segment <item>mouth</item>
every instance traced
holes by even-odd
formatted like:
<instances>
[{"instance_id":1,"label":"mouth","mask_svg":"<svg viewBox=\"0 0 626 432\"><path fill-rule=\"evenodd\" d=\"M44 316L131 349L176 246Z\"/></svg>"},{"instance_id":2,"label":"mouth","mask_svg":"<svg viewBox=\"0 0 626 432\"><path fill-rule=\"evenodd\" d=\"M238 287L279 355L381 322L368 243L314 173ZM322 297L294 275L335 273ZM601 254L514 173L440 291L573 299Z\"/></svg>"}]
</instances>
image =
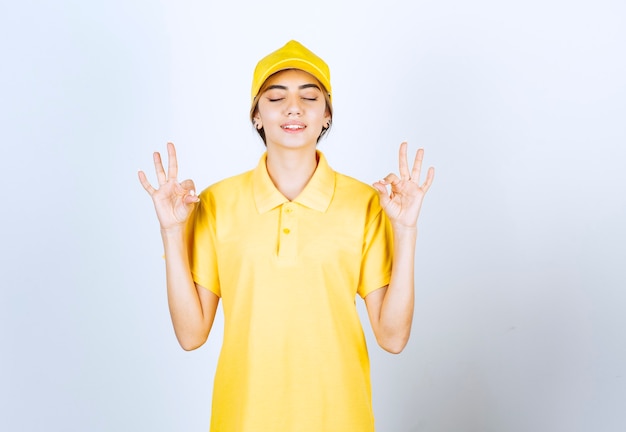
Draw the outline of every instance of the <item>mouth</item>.
<instances>
[{"instance_id":1,"label":"mouth","mask_svg":"<svg viewBox=\"0 0 626 432\"><path fill-rule=\"evenodd\" d=\"M291 124L285 124L281 125L281 128L286 131L293 132L297 132L305 129L306 126L303 124L297 123L299 124L295 124L289 123Z\"/></svg>"}]
</instances>

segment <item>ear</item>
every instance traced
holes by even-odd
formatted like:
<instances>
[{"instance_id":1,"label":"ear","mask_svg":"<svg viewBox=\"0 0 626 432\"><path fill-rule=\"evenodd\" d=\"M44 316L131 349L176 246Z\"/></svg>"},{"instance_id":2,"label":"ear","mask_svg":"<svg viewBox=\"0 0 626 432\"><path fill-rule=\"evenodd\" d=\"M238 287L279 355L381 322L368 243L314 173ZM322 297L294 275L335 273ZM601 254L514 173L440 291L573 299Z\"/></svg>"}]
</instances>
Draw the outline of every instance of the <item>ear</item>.
<instances>
[{"instance_id":1,"label":"ear","mask_svg":"<svg viewBox=\"0 0 626 432\"><path fill-rule=\"evenodd\" d=\"M254 115L253 119L255 128L258 130L262 129L263 127L261 119L259 114L258 112Z\"/></svg>"},{"instance_id":2,"label":"ear","mask_svg":"<svg viewBox=\"0 0 626 432\"><path fill-rule=\"evenodd\" d=\"M324 128L327 129L329 128L331 124L332 118L329 112L326 112L324 119L325 125L324 123Z\"/></svg>"}]
</instances>

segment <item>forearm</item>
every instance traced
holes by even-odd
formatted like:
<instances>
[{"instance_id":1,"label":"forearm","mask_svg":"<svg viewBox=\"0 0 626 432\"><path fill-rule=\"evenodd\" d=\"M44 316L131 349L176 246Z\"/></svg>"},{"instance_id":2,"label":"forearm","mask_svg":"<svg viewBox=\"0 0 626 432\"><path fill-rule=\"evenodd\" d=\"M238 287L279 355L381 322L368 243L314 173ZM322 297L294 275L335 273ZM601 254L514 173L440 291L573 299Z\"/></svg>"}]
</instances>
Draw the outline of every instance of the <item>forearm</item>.
<instances>
[{"instance_id":1,"label":"forearm","mask_svg":"<svg viewBox=\"0 0 626 432\"><path fill-rule=\"evenodd\" d=\"M402 351L408 340L412 324L414 305L414 271L415 245L417 237L417 222L424 197L434 178L434 168L429 167L426 179L421 186L419 182L423 158L423 149L417 149L413 165L410 170L407 159L407 142L400 144L399 159L400 177L392 173L372 185L378 192L380 203L392 224L394 247L393 267L389 285L369 294L365 300L378 343L386 350L396 353Z\"/></svg>"},{"instance_id":2,"label":"forearm","mask_svg":"<svg viewBox=\"0 0 626 432\"><path fill-rule=\"evenodd\" d=\"M179 230L161 230L165 254L167 291L168 303L173 326L177 338L181 346L186 350L195 349L206 341L212 322L212 318L207 322L197 290L191 274L187 248L183 227Z\"/></svg>"},{"instance_id":3,"label":"forearm","mask_svg":"<svg viewBox=\"0 0 626 432\"><path fill-rule=\"evenodd\" d=\"M408 341L411 329L414 307L414 269L415 247L417 232L417 228L393 227L393 233L394 257L390 282L385 292L379 314L377 339L380 345L388 351L396 353L401 351Z\"/></svg>"}]
</instances>

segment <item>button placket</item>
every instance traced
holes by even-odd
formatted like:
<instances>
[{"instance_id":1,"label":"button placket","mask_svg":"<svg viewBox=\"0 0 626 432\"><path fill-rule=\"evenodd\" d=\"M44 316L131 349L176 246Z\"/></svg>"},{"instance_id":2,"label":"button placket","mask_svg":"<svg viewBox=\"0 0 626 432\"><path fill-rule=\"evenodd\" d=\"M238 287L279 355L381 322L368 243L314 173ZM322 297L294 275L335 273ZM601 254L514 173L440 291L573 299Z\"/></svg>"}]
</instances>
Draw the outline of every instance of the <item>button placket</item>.
<instances>
[{"instance_id":1,"label":"button placket","mask_svg":"<svg viewBox=\"0 0 626 432\"><path fill-rule=\"evenodd\" d=\"M287 203L282 206L281 213L281 222L279 230L279 244L278 255L281 260L288 260L295 259L297 252L297 221L296 214L297 212L296 205L292 203Z\"/></svg>"}]
</instances>

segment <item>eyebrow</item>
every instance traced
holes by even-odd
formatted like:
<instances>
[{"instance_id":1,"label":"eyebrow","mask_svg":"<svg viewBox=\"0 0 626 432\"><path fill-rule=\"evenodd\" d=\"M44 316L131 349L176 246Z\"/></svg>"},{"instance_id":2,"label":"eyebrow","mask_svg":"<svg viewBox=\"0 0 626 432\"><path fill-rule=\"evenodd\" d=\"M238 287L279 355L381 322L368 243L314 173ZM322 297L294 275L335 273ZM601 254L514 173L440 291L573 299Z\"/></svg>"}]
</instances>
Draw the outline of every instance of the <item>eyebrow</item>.
<instances>
[{"instance_id":1,"label":"eyebrow","mask_svg":"<svg viewBox=\"0 0 626 432\"><path fill-rule=\"evenodd\" d=\"M321 91L320 87L316 84L312 83L309 83L301 85L298 88L301 90L308 88L315 88ZM271 85L267 87L266 91L274 89L287 90L287 86L281 85L275 84L277 85Z\"/></svg>"}]
</instances>

